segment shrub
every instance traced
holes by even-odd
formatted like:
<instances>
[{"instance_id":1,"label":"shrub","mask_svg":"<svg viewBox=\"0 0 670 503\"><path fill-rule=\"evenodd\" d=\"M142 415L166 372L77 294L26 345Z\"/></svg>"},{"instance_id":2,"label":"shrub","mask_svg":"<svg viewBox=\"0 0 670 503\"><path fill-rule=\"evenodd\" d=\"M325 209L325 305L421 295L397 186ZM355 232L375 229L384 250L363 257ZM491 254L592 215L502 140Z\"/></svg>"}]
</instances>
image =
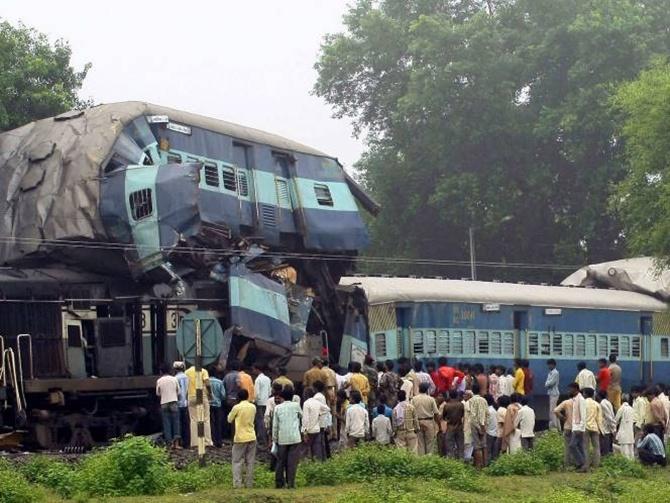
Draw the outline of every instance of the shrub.
<instances>
[{"instance_id":1,"label":"shrub","mask_svg":"<svg viewBox=\"0 0 670 503\"><path fill-rule=\"evenodd\" d=\"M167 454L163 449L153 446L146 438L127 436L123 440L115 442L111 446L86 458L79 467L77 479L78 485L77 489L83 494L93 496L122 496L162 494L168 486L172 477L173 466L168 463Z\"/></svg>"},{"instance_id":2,"label":"shrub","mask_svg":"<svg viewBox=\"0 0 670 503\"><path fill-rule=\"evenodd\" d=\"M576 489L570 488L561 488L563 489L553 490L547 495L542 496L536 501L544 503L598 503L598 500L593 498L582 492Z\"/></svg>"},{"instance_id":3,"label":"shrub","mask_svg":"<svg viewBox=\"0 0 670 503\"><path fill-rule=\"evenodd\" d=\"M181 470L176 470L169 472L169 479L167 492L174 492L182 494L201 490L218 486L232 486L232 474L230 465L216 463L201 467L196 463L192 463Z\"/></svg>"},{"instance_id":4,"label":"shrub","mask_svg":"<svg viewBox=\"0 0 670 503\"><path fill-rule=\"evenodd\" d=\"M513 454L503 454L493 462L490 466L485 469L486 473L493 476L522 475L539 475L547 473L547 467L540 457L531 452L525 451L519 451Z\"/></svg>"},{"instance_id":5,"label":"shrub","mask_svg":"<svg viewBox=\"0 0 670 503\"><path fill-rule=\"evenodd\" d=\"M335 503L377 503L381 501L397 503L434 503L438 501L442 503L456 503L460 500L449 494L443 482L432 481L423 481L419 484L414 481L384 478L378 480L373 484L366 484L355 489L346 489L335 498Z\"/></svg>"},{"instance_id":6,"label":"shrub","mask_svg":"<svg viewBox=\"0 0 670 503\"><path fill-rule=\"evenodd\" d=\"M37 503L45 500L45 494L35 486L31 486L22 474L18 473L14 470L5 469L0 469L0 503Z\"/></svg>"},{"instance_id":7,"label":"shrub","mask_svg":"<svg viewBox=\"0 0 670 503\"><path fill-rule=\"evenodd\" d=\"M564 455L564 441L563 436L560 432L552 431L541 434L536 440L533 451L534 455L540 458L550 472L559 470L563 467Z\"/></svg>"},{"instance_id":8,"label":"shrub","mask_svg":"<svg viewBox=\"0 0 670 503\"><path fill-rule=\"evenodd\" d=\"M59 495L65 498L71 498L75 492L77 485L77 473L72 465L63 462L46 456L34 456L24 464L20 465L19 470L29 482L40 484L53 490Z\"/></svg>"},{"instance_id":9,"label":"shrub","mask_svg":"<svg viewBox=\"0 0 670 503\"><path fill-rule=\"evenodd\" d=\"M607 476L618 477L625 477L642 479L647 477L647 473L641 464L634 460L629 459L620 454L613 454L603 458L601 463L600 470L606 472Z\"/></svg>"}]
</instances>

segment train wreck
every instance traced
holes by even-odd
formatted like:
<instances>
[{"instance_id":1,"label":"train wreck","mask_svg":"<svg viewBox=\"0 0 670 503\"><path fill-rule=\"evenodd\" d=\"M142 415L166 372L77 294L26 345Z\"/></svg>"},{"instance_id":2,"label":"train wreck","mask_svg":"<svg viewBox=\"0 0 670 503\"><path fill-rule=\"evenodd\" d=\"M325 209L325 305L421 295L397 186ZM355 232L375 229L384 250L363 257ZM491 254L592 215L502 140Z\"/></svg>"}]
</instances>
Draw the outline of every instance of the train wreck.
<instances>
[{"instance_id":1,"label":"train wreck","mask_svg":"<svg viewBox=\"0 0 670 503\"><path fill-rule=\"evenodd\" d=\"M0 331L2 350L3 423L13 428L28 425L38 445L86 445L142 427L146 404L161 364L189 356L188 319L208 320L206 363L224 365L232 359L286 365L300 372L313 354L338 354L344 318L335 290L341 276L350 271L353 258L369 243L359 207L375 214L379 208L345 172L337 160L307 146L262 131L146 103L130 102L97 106L38 121L0 135Z\"/></svg>"}]
</instances>

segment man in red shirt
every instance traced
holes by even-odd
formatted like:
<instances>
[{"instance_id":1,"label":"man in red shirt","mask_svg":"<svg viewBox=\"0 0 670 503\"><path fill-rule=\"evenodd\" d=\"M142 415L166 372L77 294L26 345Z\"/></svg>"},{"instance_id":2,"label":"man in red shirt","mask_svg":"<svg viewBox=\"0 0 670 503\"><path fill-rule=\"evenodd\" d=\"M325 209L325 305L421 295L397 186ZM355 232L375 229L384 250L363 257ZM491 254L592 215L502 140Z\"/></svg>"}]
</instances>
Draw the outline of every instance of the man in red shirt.
<instances>
[{"instance_id":1,"label":"man in red shirt","mask_svg":"<svg viewBox=\"0 0 670 503\"><path fill-rule=\"evenodd\" d=\"M438 360L438 379L435 383L439 393L441 394L450 390L458 386L465 376L461 371L447 365L447 359L441 356Z\"/></svg>"},{"instance_id":2,"label":"man in red shirt","mask_svg":"<svg viewBox=\"0 0 670 503\"><path fill-rule=\"evenodd\" d=\"M601 358L598 363L599 367L599 371L597 377L598 386L599 390L606 393L610 383L611 378L610 373L608 366L608 362L605 358Z\"/></svg>"},{"instance_id":3,"label":"man in red shirt","mask_svg":"<svg viewBox=\"0 0 670 503\"><path fill-rule=\"evenodd\" d=\"M522 360L521 362L522 370L524 374L524 396L531 396L533 392L533 388L534 374L529 366L529 360Z\"/></svg>"}]
</instances>

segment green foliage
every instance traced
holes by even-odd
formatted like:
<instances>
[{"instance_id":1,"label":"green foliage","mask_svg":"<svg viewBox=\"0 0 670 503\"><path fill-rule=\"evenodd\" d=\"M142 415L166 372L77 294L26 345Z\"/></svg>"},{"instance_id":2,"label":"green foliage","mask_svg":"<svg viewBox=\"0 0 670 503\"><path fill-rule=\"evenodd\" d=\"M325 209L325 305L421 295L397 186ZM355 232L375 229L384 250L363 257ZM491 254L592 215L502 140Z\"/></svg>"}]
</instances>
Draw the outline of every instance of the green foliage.
<instances>
[{"instance_id":1,"label":"green foliage","mask_svg":"<svg viewBox=\"0 0 670 503\"><path fill-rule=\"evenodd\" d=\"M344 18L344 32L326 36L316 68L319 76L314 91L332 105L337 116L348 116L368 137L369 150L357 164L361 179L384 208L372 226L374 254L462 260L467 254L468 227L476 227L477 256L481 260L509 260L540 263L579 263L619 257L624 245L620 222L607 208L612 185L622 179L626 171L618 156L620 143L613 140L616 122L609 102L619 84L634 79L657 54L667 54L670 49L666 28L670 23L666 0L504 0L478 1L357 0ZM402 272L444 274L438 269L422 269Z\"/></svg>"},{"instance_id":2,"label":"green foliage","mask_svg":"<svg viewBox=\"0 0 670 503\"><path fill-rule=\"evenodd\" d=\"M370 484L366 484L359 488L352 490L345 490L334 499L335 503L375 503L382 502L405 503L433 503L437 501L447 503L456 503L460 500L448 494L446 485L440 481L423 481L419 485L410 480L389 479L381 478Z\"/></svg>"},{"instance_id":3,"label":"green foliage","mask_svg":"<svg viewBox=\"0 0 670 503\"><path fill-rule=\"evenodd\" d=\"M77 489L77 474L74 467L61 461L55 460L46 456L35 456L20 466L20 471L29 482L35 483L51 489L59 495L65 498L69 498L73 496Z\"/></svg>"},{"instance_id":4,"label":"green foliage","mask_svg":"<svg viewBox=\"0 0 670 503\"><path fill-rule=\"evenodd\" d=\"M129 436L116 442L107 448L88 457L82 463L78 470L77 477L78 488L81 493L97 496L143 495L162 494L169 485L173 467L168 462L167 455L164 449L154 446L146 438Z\"/></svg>"},{"instance_id":5,"label":"green foliage","mask_svg":"<svg viewBox=\"0 0 670 503\"><path fill-rule=\"evenodd\" d=\"M490 466L485 469L486 473L493 476L524 475L543 475L549 470L541 458L533 453L528 451L519 451L513 454L503 454L493 462Z\"/></svg>"},{"instance_id":6,"label":"green foliage","mask_svg":"<svg viewBox=\"0 0 670 503\"><path fill-rule=\"evenodd\" d=\"M87 105L78 99L77 94L90 67L89 63L79 73L70 66L71 50L66 42L59 40L52 45L45 35L20 24L16 27L7 22L0 22L0 132L15 128L34 120L58 114L78 106Z\"/></svg>"},{"instance_id":7,"label":"green foliage","mask_svg":"<svg viewBox=\"0 0 670 503\"><path fill-rule=\"evenodd\" d=\"M196 463L192 463L183 469L171 471L168 492L185 493L194 492L218 486L224 486L228 487L232 486L232 474L230 465L214 463L201 467Z\"/></svg>"},{"instance_id":8,"label":"green foliage","mask_svg":"<svg viewBox=\"0 0 670 503\"><path fill-rule=\"evenodd\" d=\"M576 489L570 488L563 488L551 491L548 495L543 495L536 499L532 499L531 501L540 503L598 503L598 500Z\"/></svg>"},{"instance_id":9,"label":"green foliage","mask_svg":"<svg viewBox=\"0 0 670 503\"><path fill-rule=\"evenodd\" d=\"M405 479L415 477L444 480L450 488L463 490L474 491L479 489L478 476L471 468L458 461L450 460L436 456L428 456L416 457L405 450L371 444L348 450L334 456L324 463L304 463L300 465L299 472L309 485L334 485L375 480L381 477L396 479Z\"/></svg>"},{"instance_id":10,"label":"green foliage","mask_svg":"<svg viewBox=\"0 0 670 503\"><path fill-rule=\"evenodd\" d=\"M563 435L559 432L551 431L540 434L536 439L533 451L534 455L540 458L549 471L555 471L559 470L563 467L564 455L564 442Z\"/></svg>"},{"instance_id":11,"label":"green foliage","mask_svg":"<svg viewBox=\"0 0 670 503\"><path fill-rule=\"evenodd\" d=\"M638 462L627 458L620 454L613 454L603 458L599 470L603 472L607 477L622 478L620 477L642 479L646 478L647 473L643 466Z\"/></svg>"},{"instance_id":12,"label":"green foliage","mask_svg":"<svg viewBox=\"0 0 670 503\"><path fill-rule=\"evenodd\" d=\"M665 265L670 264L670 206L668 195L670 191L670 138L667 133L670 123L670 64L659 60L650 70L643 72L637 80L621 87L613 101L615 108L622 113L621 135L624 142L624 156L628 165L627 175L612 199L612 204L621 217L631 250L637 254L651 254L659 257Z\"/></svg>"},{"instance_id":13,"label":"green foliage","mask_svg":"<svg viewBox=\"0 0 670 503\"><path fill-rule=\"evenodd\" d=\"M11 470L4 469L0 469L0 503L37 503L45 500L45 494L38 488L30 484L21 474Z\"/></svg>"}]
</instances>

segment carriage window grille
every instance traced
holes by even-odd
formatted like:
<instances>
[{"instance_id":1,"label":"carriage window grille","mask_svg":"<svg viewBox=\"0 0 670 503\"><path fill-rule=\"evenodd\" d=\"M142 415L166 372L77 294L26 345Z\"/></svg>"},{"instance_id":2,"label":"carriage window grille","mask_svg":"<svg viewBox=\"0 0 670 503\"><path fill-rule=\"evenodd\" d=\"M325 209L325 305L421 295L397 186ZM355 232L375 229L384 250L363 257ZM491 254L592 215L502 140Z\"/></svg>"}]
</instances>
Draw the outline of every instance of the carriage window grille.
<instances>
[{"instance_id":1,"label":"carriage window grille","mask_svg":"<svg viewBox=\"0 0 670 503\"><path fill-rule=\"evenodd\" d=\"M490 335L490 354L500 355L502 352L502 334L499 332L492 332Z\"/></svg>"},{"instance_id":2,"label":"carriage window grille","mask_svg":"<svg viewBox=\"0 0 670 503\"><path fill-rule=\"evenodd\" d=\"M153 212L152 191L151 189L143 189L130 193L129 200L132 218L137 221L151 216Z\"/></svg>"},{"instance_id":3,"label":"carriage window grille","mask_svg":"<svg viewBox=\"0 0 670 503\"><path fill-rule=\"evenodd\" d=\"M412 331L412 343L413 351L414 355L421 355L424 353L424 349L423 332L421 331Z\"/></svg>"},{"instance_id":4,"label":"carriage window grille","mask_svg":"<svg viewBox=\"0 0 670 503\"><path fill-rule=\"evenodd\" d=\"M204 177L206 185L215 187L219 187L219 175L218 166L215 164L210 162L206 162L203 167L204 173Z\"/></svg>"},{"instance_id":5,"label":"carriage window grille","mask_svg":"<svg viewBox=\"0 0 670 503\"><path fill-rule=\"evenodd\" d=\"M550 334L548 333L544 333L540 335L540 347L541 355L550 355L551 351L551 347Z\"/></svg>"},{"instance_id":6,"label":"carriage window grille","mask_svg":"<svg viewBox=\"0 0 670 503\"><path fill-rule=\"evenodd\" d=\"M586 338L586 352L588 356L593 357L597 356L596 336L594 335L587 335Z\"/></svg>"},{"instance_id":7,"label":"carriage window grille","mask_svg":"<svg viewBox=\"0 0 670 503\"><path fill-rule=\"evenodd\" d=\"M634 357L639 358L641 353L640 341L640 337L636 336L634 336L633 338L632 336L631 347L631 353L632 357Z\"/></svg>"},{"instance_id":8,"label":"carriage window grille","mask_svg":"<svg viewBox=\"0 0 670 503\"><path fill-rule=\"evenodd\" d=\"M576 335L575 338L575 356L585 356L585 336L583 335Z\"/></svg>"},{"instance_id":9,"label":"carriage window grille","mask_svg":"<svg viewBox=\"0 0 670 503\"><path fill-rule=\"evenodd\" d=\"M558 356L562 356L563 352L563 342L562 335L555 332L552 336L552 351L553 355Z\"/></svg>"},{"instance_id":10,"label":"carriage window grille","mask_svg":"<svg viewBox=\"0 0 670 503\"><path fill-rule=\"evenodd\" d=\"M233 192L237 192L237 187L235 171L233 168L228 167L224 166L222 170L223 180L223 184L225 189Z\"/></svg>"},{"instance_id":11,"label":"carriage window grille","mask_svg":"<svg viewBox=\"0 0 670 503\"><path fill-rule=\"evenodd\" d=\"M328 186L324 184L314 184L314 189L317 201L319 205L324 206L328 206L332 207L334 204L330 190Z\"/></svg>"},{"instance_id":12,"label":"carriage window grille","mask_svg":"<svg viewBox=\"0 0 670 503\"><path fill-rule=\"evenodd\" d=\"M275 180L277 193L278 203L280 207L291 208L290 196L289 191L288 184L287 180L278 178Z\"/></svg>"},{"instance_id":13,"label":"carriage window grille","mask_svg":"<svg viewBox=\"0 0 670 503\"><path fill-rule=\"evenodd\" d=\"M564 356L574 356L574 342L573 335L567 334L565 334L563 340L564 344L563 347L564 351L563 352Z\"/></svg>"},{"instance_id":14,"label":"carriage window grille","mask_svg":"<svg viewBox=\"0 0 670 503\"><path fill-rule=\"evenodd\" d=\"M176 163L178 164L182 162L182 158L181 155L175 152L169 152L167 155L167 162L168 164L172 164Z\"/></svg>"},{"instance_id":15,"label":"carriage window grille","mask_svg":"<svg viewBox=\"0 0 670 503\"><path fill-rule=\"evenodd\" d=\"M610 339L610 353L612 354L619 355L619 337L617 336L611 336ZM606 353L605 355L602 356L606 356Z\"/></svg>"},{"instance_id":16,"label":"carriage window grille","mask_svg":"<svg viewBox=\"0 0 670 503\"><path fill-rule=\"evenodd\" d=\"M480 332L478 335L478 354L489 354L490 348L489 332Z\"/></svg>"},{"instance_id":17,"label":"carriage window grille","mask_svg":"<svg viewBox=\"0 0 670 503\"><path fill-rule=\"evenodd\" d=\"M660 356L663 358L669 358L670 356L670 341L669 339L664 337L665 338L661 338L660 343Z\"/></svg>"},{"instance_id":18,"label":"carriage window grille","mask_svg":"<svg viewBox=\"0 0 670 503\"><path fill-rule=\"evenodd\" d=\"M470 355L475 354L475 331L467 331L464 333L463 348L464 354Z\"/></svg>"},{"instance_id":19,"label":"carriage window grille","mask_svg":"<svg viewBox=\"0 0 670 503\"><path fill-rule=\"evenodd\" d=\"M599 335L598 338L598 355L600 355L604 356L608 355L608 337L605 335Z\"/></svg>"},{"instance_id":20,"label":"carriage window grille","mask_svg":"<svg viewBox=\"0 0 670 503\"><path fill-rule=\"evenodd\" d=\"M536 333L529 333L528 336L528 353L531 355L538 355L539 353L539 345L538 334Z\"/></svg>"},{"instance_id":21,"label":"carriage window grille","mask_svg":"<svg viewBox=\"0 0 670 503\"><path fill-rule=\"evenodd\" d=\"M385 358L387 353L386 335L384 332L375 334L375 354L377 358Z\"/></svg>"},{"instance_id":22,"label":"carriage window grille","mask_svg":"<svg viewBox=\"0 0 670 503\"><path fill-rule=\"evenodd\" d=\"M437 353L441 355L445 355L449 353L449 332L445 330L441 330L438 334L437 339Z\"/></svg>"},{"instance_id":23,"label":"carriage window grille","mask_svg":"<svg viewBox=\"0 0 670 503\"><path fill-rule=\"evenodd\" d=\"M620 341L619 356L624 357L630 357L630 337L626 336L621 336Z\"/></svg>"},{"instance_id":24,"label":"carriage window grille","mask_svg":"<svg viewBox=\"0 0 670 503\"><path fill-rule=\"evenodd\" d=\"M241 169L237 169L237 178L239 190L239 195L243 197L248 197L249 193L248 179L247 172Z\"/></svg>"},{"instance_id":25,"label":"carriage window grille","mask_svg":"<svg viewBox=\"0 0 670 503\"><path fill-rule=\"evenodd\" d=\"M404 351L403 334L402 329L398 328L397 331L396 335L397 341L397 352L398 356L400 356L404 355Z\"/></svg>"},{"instance_id":26,"label":"carriage window grille","mask_svg":"<svg viewBox=\"0 0 670 503\"><path fill-rule=\"evenodd\" d=\"M503 354L511 356L515 354L515 340L514 333L509 333L503 333Z\"/></svg>"},{"instance_id":27,"label":"carriage window grille","mask_svg":"<svg viewBox=\"0 0 670 503\"><path fill-rule=\"evenodd\" d=\"M424 344L425 348L425 353L430 354L435 354L437 349L436 332L433 330L429 330L425 332Z\"/></svg>"},{"instance_id":28,"label":"carriage window grille","mask_svg":"<svg viewBox=\"0 0 670 503\"><path fill-rule=\"evenodd\" d=\"M268 228L277 226L277 216L276 207L272 205L265 204L261 204L260 206L263 225Z\"/></svg>"},{"instance_id":29,"label":"carriage window grille","mask_svg":"<svg viewBox=\"0 0 670 503\"><path fill-rule=\"evenodd\" d=\"M463 354L463 336L461 331L455 331L451 333L451 354Z\"/></svg>"}]
</instances>

